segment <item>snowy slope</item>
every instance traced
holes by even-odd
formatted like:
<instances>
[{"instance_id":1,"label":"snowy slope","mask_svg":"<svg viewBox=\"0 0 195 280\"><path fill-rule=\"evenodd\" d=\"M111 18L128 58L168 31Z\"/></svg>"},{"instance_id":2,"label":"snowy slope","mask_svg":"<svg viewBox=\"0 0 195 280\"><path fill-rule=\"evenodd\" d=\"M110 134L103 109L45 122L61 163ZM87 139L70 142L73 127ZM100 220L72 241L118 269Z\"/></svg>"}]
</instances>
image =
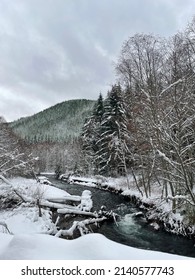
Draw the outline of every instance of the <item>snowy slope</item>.
<instances>
[{"instance_id":1,"label":"snowy slope","mask_svg":"<svg viewBox=\"0 0 195 280\"><path fill-rule=\"evenodd\" d=\"M60 142L61 141L73 139L79 136L82 127L85 119L90 113L94 105L95 101L82 99L77 100L71 100L60 103L47 109L32 116L20 119L11 123L10 124L16 134L22 138L28 141L33 143L37 142L54 141Z\"/></svg>"},{"instance_id":2,"label":"snowy slope","mask_svg":"<svg viewBox=\"0 0 195 280\"><path fill-rule=\"evenodd\" d=\"M165 253L143 250L130 247L116 243L99 234L89 234L74 240L65 240L42 234L43 235L37 234L29 235L21 234L13 236L0 233L0 259L9 260L17 260L21 259L40 260L61 260L65 259L70 260L126 260L130 259L134 260L147 259L171 260L180 259L187 259L187 258L175 255Z\"/></svg>"}]
</instances>

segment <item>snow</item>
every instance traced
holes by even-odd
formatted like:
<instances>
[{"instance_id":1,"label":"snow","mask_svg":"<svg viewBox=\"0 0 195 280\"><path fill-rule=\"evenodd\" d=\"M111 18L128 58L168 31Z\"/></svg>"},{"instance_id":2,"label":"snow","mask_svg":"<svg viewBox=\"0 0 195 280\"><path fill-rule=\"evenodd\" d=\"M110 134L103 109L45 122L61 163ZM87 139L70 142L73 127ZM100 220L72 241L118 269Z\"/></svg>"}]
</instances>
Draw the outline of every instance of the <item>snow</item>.
<instances>
[{"instance_id":1,"label":"snow","mask_svg":"<svg viewBox=\"0 0 195 280\"><path fill-rule=\"evenodd\" d=\"M50 185L46 185L39 183L35 180L31 179L19 178L15 178L10 180L10 184L15 187L13 189L19 190L23 197L27 198L28 203L24 203L17 207L12 210L0 211L0 222L4 223L13 234L28 233L51 233L56 234L57 230L55 225L52 221L51 213L49 209L41 209L42 217L39 217L39 210L37 206L33 202L38 198L42 206L50 207L59 209L61 208L65 212L69 212L82 213L86 215L85 211L89 212L92 208L93 204L91 197L91 191L87 190L83 191L82 196L73 196L63 190L54 187ZM66 201L68 200L81 203L77 206L73 206L64 204L56 203L56 201ZM4 182L0 186L0 191L6 194L6 189L9 190L10 186ZM4 225L0 225L0 232L4 232L6 229ZM90 212L89 214L91 217L92 215ZM41 179L46 179L41 177Z\"/></svg>"},{"instance_id":2,"label":"snow","mask_svg":"<svg viewBox=\"0 0 195 280\"><path fill-rule=\"evenodd\" d=\"M91 198L92 194L91 195L91 191L87 190L84 190L82 193L81 200L81 204L77 207L80 209L84 211L89 211L91 210L93 206L93 202Z\"/></svg>"},{"instance_id":3,"label":"snow","mask_svg":"<svg viewBox=\"0 0 195 280\"><path fill-rule=\"evenodd\" d=\"M49 228L53 227L52 226L51 218L49 210L43 210L42 208L42 217L38 217L38 211L37 207L28 207L24 208L22 207L17 209L4 211L0 212L0 221L4 221L11 233L15 234L19 234L23 233L27 234L38 233L47 232ZM2 226L0 224L0 232L4 231L3 230Z\"/></svg>"},{"instance_id":4,"label":"snow","mask_svg":"<svg viewBox=\"0 0 195 280\"><path fill-rule=\"evenodd\" d=\"M8 181L13 185L16 190L20 190L27 196L36 195L37 192L41 193L43 199L49 199L50 197L55 198L61 197L61 198L65 197L70 196L70 194L63 190L62 190L50 185L48 185L37 183L35 179L28 179L20 177L12 178L12 179ZM7 185L3 184L5 185L0 185L0 191L6 189L10 188L9 185Z\"/></svg>"},{"instance_id":5,"label":"snow","mask_svg":"<svg viewBox=\"0 0 195 280\"><path fill-rule=\"evenodd\" d=\"M114 242L99 234L88 234L73 240L58 239L55 226L52 222L50 212L48 209L42 209L42 217L39 218L38 207L25 202L18 207L11 210L6 209L6 210L0 212L0 219L2 226L0 223L0 259L43 259L47 260L52 259L84 260L88 259L92 260L101 259L107 259L111 260L118 259L132 259L136 260L143 259L184 259L185 257L164 253L145 250L137 249ZM15 178L10 181L14 188L18 189L28 197L33 193L37 193L37 188L41 192L43 201L44 200L53 198L57 200L62 197L68 197L71 195L66 192L49 185L42 185L31 179ZM91 192L86 190L81 196L80 210L78 206L77 211L83 210L90 215L90 210L92 206ZM111 186L124 191L128 189L124 187L125 178L121 180L115 179L111 179L107 182L109 186ZM4 183L0 185L0 190L5 191L5 188L11 188ZM5 223L12 235L8 234L4 225ZM88 224L89 220L79 222ZM56 234L56 236L50 236L49 233Z\"/></svg>"},{"instance_id":6,"label":"snow","mask_svg":"<svg viewBox=\"0 0 195 280\"><path fill-rule=\"evenodd\" d=\"M73 240L66 240L51 236L42 234L20 234L12 236L6 234L0 233L0 260L7 260L56 260L132 260L150 259L167 260L186 259L188 258L164 253L139 249L134 248L119 244L106 238L100 234L88 234Z\"/></svg>"}]
</instances>

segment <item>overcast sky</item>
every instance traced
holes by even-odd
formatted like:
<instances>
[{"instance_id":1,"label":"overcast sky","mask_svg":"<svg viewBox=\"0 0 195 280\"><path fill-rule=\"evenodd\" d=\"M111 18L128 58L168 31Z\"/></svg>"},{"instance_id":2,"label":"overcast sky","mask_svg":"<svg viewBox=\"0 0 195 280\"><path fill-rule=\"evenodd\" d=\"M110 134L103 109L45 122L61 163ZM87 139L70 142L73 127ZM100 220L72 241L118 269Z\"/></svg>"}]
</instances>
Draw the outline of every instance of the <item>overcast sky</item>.
<instances>
[{"instance_id":1,"label":"overcast sky","mask_svg":"<svg viewBox=\"0 0 195 280\"><path fill-rule=\"evenodd\" d=\"M189 0L62 0L0 0L0 114L10 121L24 116L31 115L55 104L65 100L81 98L96 99L101 91L104 95L115 80L114 63L119 55L123 41L137 33L151 33L167 37L185 28L195 12L195 0Z\"/></svg>"}]
</instances>

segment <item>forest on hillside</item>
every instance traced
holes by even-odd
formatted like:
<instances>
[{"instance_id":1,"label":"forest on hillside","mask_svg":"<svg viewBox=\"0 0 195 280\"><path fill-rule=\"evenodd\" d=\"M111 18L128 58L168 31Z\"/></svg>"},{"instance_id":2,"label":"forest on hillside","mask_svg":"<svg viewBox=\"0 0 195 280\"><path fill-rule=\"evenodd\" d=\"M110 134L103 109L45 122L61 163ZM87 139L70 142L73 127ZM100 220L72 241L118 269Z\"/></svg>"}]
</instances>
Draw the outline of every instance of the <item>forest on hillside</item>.
<instances>
[{"instance_id":1,"label":"forest on hillside","mask_svg":"<svg viewBox=\"0 0 195 280\"><path fill-rule=\"evenodd\" d=\"M88 116L88 112L92 109L95 101L91 100L81 99L76 99L74 100L70 100L59 103L38 113L31 116L14 121L9 124L16 134L29 143L33 144L38 143L52 143L56 142L61 143L66 142L70 142L78 138L83 124L83 120Z\"/></svg>"},{"instance_id":2,"label":"forest on hillside","mask_svg":"<svg viewBox=\"0 0 195 280\"><path fill-rule=\"evenodd\" d=\"M69 100L55 105L30 117L23 118L7 124L9 128L13 130L16 135L23 140L23 151L27 154L32 154L40 159L35 162L34 168L36 172L52 172L57 169L63 172L73 172L78 169L77 167L82 165L82 159L80 143L80 135L85 118L89 115L96 101L83 99Z\"/></svg>"}]
</instances>

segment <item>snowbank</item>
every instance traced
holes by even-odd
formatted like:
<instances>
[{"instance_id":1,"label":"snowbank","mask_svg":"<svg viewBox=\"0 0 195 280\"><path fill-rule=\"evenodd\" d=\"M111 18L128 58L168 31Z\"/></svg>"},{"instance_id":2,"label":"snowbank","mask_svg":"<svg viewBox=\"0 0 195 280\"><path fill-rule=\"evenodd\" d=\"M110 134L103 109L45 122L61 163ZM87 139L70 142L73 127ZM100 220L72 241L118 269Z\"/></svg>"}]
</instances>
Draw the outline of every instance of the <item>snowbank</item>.
<instances>
[{"instance_id":1,"label":"snowbank","mask_svg":"<svg viewBox=\"0 0 195 280\"><path fill-rule=\"evenodd\" d=\"M38 209L35 207L20 207L18 208L13 210L9 210L0 212L0 220L5 222L10 232L14 234L19 234L23 233L27 234L40 233L45 233L53 227L53 224L51 218L50 211L45 209L46 210L42 209L42 217L39 217L38 213ZM0 232L3 232L4 230L0 224Z\"/></svg>"},{"instance_id":2,"label":"snowbank","mask_svg":"<svg viewBox=\"0 0 195 280\"><path fill-rule=\"evenodd\" d=\"M42 217L39 217L38 207L33 204L27 202L20 205L12 209L5 209L0 211L0 221L4 222L7 226L10 232L14 234L19 234L23 233L27 234L36 233L45 233L51 231L54 226L52 222L52 217L49 209L42 209ZM65 191L50 185L45 185L38 183L33 179L29 179L18 177L10 180L10 182L14 187L16 189L30 202L37 197L40 197L43 202L50 198L57 199L60 197L61 199L71 197L71 195ZM8 196L10 187L10 186L4 183L0 185L0 195ZM0 225L0 232L4 232L5 228Z\"/></svg>"},{"instance_id":3,"label":"snowbank","mask_svg":"<svg viewBox=\"0 0 195 280\"><path fill-rule=\"evenodd\" d=\"M88 234L77 239L73 240L66 240L44 234L47 233L52 232L52 227L56 225L52 223L49 209L42 209L42 217L39 217L37 207L28 203L23 203L19 206L11 210L6 209L6 210L0 212L0 221L2 221L6 224L13 235L6 234L5 228L0 224L0 259L5 260L12 260L27 259L32 260L36 259L55 260L63 259L72 260L99 260L103 259L114 260L125 260L132 259L136 260L143 259L162 259L166 260L181 259L185 259L185 257L158 252L137 249L114 242L99 234ZM57 199L69 196L69 194L64 191L48 185L37 184L35 180L24 179L22 178L12 179L11 184L27 197L31 197L36 196L38 192L42 199L46 199L50 198ZM91 194L89 191L85 191L82 196L81 203L82 209L92 205ZM1 185L1 189L2 193L6 192L8 185Z\"/></svg>"},{"instance_id":4,"label":"snowbank","mask_svg":"<svg viewBox=\"0 0 195 280\"><path fill-rule=\"evenodd\" d=\"M37 194L35 193L39 191L42 195L42 199L47 199L51 197L54 198L62 197L62 198L70 195L70 194L63 190L62 190L50 185L46 185L37 183L35 179L28 179L20 177L16 177L18 178L12 178L10 181L13 186L17 189L20 189L23 193L25 190L25 194L28 195Z\"/></svg>"},{"instance_id":5,"label":"snowbank","mask_svg":"<svg viewBox=\"0 0 195 280\"><path fill-rule=\"evenodd\" d=\"M128 176L128 182L126 177L113 178L111 177L106 178L98 175L99 176L86 177L82 177L70 176L69 179L72 183L80 184L85 186L96 187L114 192L128 197L135 203L140 207L146 210L147 219L150 220L155 229L162 227L164 229L168 232L175 234L184 236L194 238L195 234L195 225L193 221L189 223L189 218L185 208L179 207L181 208L176 209L176 214L172 209L172 200L175 199L186 198L186 196L179 195L172 197L168 195L167 199L162 199L162 187L156 182L151 183L151 193L149 197L145 195L143 188L138 189L133 176L131 175ZM137 176L137 180L140 178Z\"/></svg>"},{"instance_id":6,"label":"snowbank","mask_svg":"<svg viewBox=\"0 0 195 280\"><path fill-rule=\"evenodd\" d=\"M164 253L133 248L128 246L122 245L112 241L100 234L88 234L77 239L73 240L66 240L42 234L32 234L34 235L21 234L12 236L6 234L0 233L0 259L3 260L147 260L145 259L166 260L186 259L188 258Z\"/></svg>"}]
</instances>

